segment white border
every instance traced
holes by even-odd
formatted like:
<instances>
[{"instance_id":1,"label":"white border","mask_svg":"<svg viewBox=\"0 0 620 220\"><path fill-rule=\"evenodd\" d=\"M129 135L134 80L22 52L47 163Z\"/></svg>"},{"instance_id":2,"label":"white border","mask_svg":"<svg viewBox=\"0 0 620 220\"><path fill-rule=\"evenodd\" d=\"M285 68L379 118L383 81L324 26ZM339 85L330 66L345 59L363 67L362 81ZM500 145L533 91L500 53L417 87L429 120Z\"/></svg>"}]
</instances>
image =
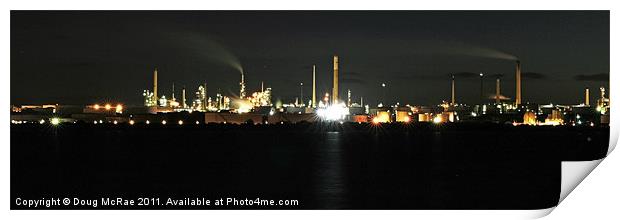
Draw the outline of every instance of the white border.
<instances>
[{"instance_id":1,"label":"white border","mask_svg":"<svg viewBox=\"0 0 620 220\"><path fill-rule=\"evenodd\" d=\"M119 0L97 1L50 1L38 0L36 1L22 1L2 2L4 13L1 23L4 31L2 49L3 72L0 76L3 83L1 97L6 109L3 113L5 125L0 127L3 146L1 176L9 177L9 104L10 41L9 36L10 14L8 10L115 10L121 9L140 10L206 10L217 9L221 10L280 9L312 10L317 9L392 10L520 10L612 10L611 22L617 26L618 16L614 16L615 5L606 1L589 0L550 1L530 0L508 1L483 1L479 0L459 1L393 1L389 0L377 1L353 1L317 0L294 3L290 1L179 1L135 1ZM82 219L86 217L95 219L147 217L151 219L167 219L178 216L185 218L197 218L204 219L204 214L214 217L264 219L287 219L291 217L312 219L323 218L359 218L366 219L384 217L403 219L411 219L411 214L419 218L452 219L465 217L478 219L483 218L491 219L511 217L538 217L552 211L548 209L533 211L8 211L4 213L8 217L20 219L38 218L55 219ZM588 192L573 192L574 196L568 196L566 208L559 207L551 218L572 219L576 216L597 216L611 218L620 216L612 207L619 197L617 171L619 167L616 156L616 161L604 161L593 173L601 175L584 180L580 187ZM0 204L7 210L9 209L9 178L3 178ZM618 109L612 108L612 139L615 143L618 139L618 121L613 120L619 116ZM611 88L618 88L618 78L611 74ZM611 41L611 60L614 60L617 44ZM611 39L618 39L616 28L611 24ZM611 97L616 97L618 92L610 88Z\"/></svg>"}]
</instances>

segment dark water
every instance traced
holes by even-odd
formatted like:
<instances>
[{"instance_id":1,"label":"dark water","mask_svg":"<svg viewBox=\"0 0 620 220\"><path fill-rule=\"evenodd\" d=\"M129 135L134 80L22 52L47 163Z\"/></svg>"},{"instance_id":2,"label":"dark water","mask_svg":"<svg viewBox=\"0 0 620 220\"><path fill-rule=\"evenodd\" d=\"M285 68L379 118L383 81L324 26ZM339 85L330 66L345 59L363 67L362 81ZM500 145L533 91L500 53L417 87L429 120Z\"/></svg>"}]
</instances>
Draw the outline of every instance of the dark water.
<instances>
[{"instance_id":1,"label":"dark water","mask_svg":"<svg viewBox=\"0 0 620 220\"><path fill-rule=\"evenodd\" d=\"M431 124L404 125L400 124L373 126L366 124L228 125L163 125L93 125L85 124L54 127L47 125L11 125L11 209L22 209L26 207L15 205L15 198L68 197L90 198L113 197L135 198L140 197L204 197L212 200L229 197L255 199L294 199L300 201L298 206L144 207L128 207L134 209L174 208L189 209L197 208L230 209L420 209L540 209L557 205L560 189L560 160L590 160L605 157L610 128L572 127L518 127L499 125L482 125L460 124L436 126ZM85 207L61 206L54 209Z\"/></svg>"}]
</instances>

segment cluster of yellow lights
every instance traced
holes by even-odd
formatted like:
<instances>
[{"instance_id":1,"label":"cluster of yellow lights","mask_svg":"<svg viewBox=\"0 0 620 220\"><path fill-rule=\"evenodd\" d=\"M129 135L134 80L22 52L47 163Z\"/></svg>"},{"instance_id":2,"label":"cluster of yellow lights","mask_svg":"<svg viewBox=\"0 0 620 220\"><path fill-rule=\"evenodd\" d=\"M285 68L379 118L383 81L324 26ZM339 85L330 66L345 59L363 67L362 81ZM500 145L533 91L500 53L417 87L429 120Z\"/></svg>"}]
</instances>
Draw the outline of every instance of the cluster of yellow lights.
<instances>
[{"instance_id":1,"label":"cluster of yellow lights","mask_svg":"<svg viewBox=\"0 0 620 220\"><path fill-rule=\"evenodd\" d=\"M388 123L389 121L389 115L388 115L382 114L384 115L378 115L372 118L372 123L376 124L383 123ZM411 118L410 116L407 116L403 117L401 122L406 123L407 123L411 122Z\"/></svg>"},{"instance_id":2,"label":"cluster of yellow lights","mask_svg":"<svg viewBox=\"0 0 620 220\"><path fill-rule=\"evenodd\" d=\"M117 104L117 105L113 107L111 104L108 103L104 105L103 108L108 111L113 109L114 108L116 112L122 112L123 108L124 107L120 104ZM94 104L93 107L96 110L98 110L102 108L99 104Z\"/></svg>"}]
</instances>

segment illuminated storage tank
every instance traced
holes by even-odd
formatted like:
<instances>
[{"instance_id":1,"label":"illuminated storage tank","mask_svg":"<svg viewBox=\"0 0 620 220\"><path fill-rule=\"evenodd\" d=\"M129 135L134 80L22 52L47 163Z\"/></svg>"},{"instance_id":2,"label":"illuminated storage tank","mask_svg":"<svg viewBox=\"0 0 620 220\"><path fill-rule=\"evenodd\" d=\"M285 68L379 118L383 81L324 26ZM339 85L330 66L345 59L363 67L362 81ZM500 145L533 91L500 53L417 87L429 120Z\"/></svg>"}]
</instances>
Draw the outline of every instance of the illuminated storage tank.
<instances>
[{"instance_id":1,"label":"illuminated storage tank","mask_svg":"<svg viewBox=\"0 0 620 220\"><path fill-rule=\"evenodd\" d=\"M399 122L410 122L411 120L411 116L410 118L409 112L405 111L396 111L396 121Z\"/></svg>"},{"instance_id":2,"label":"illuminated storage tank","mask_svg":"<svg viewBox=\"0 0 620 220\"><path fill-rule=\"evenodd\" d=\"M99 105L100 104L95 104L93 105L88 105L84 107L82 113L87 113L106 114L113 114L122 113L124 109L123 110L123 105L119 104L113 105L109 104L105 104Z\"/></svg>"},{"instance_id":3,"label":"illuminated storage tank","mask_svg":"<svg viewBox=\"0 0 620 220\"><path fill-rule=\"evenodd\" d=\"M429 113L420 113L422 114L418 114L418 121L421 122L428 122L432 121L432 115Z\"/></svg>"},{"instance_id":4,"label":"illuminated storage tank","mask_svg":"<svg viewBox=\"0 0 620 220\"><path fill-rule=\"evenodd\" d=\"M452 112L444 112L440 114L436 114L433 118L432 116L432 122L437 123L453 122L454 120L454 113Z\"/></svg>"},{"instance_id":5,"label":"illuminated storage tank","mask_svg":"<svg viewBox=\"0 0 620 220\"><path fill-rule=\"evenodd\" d=\"M390 112L388 111L377 111L377 113L375 117L373 119L373 123L387 123L391 122Z\"/></svg>"},{"instance_id":6,"label":"illuminated storage tank","mask_svg":"<svg viewBox=\"0 0 620 220\"><path fill-rule=\"evenodd\" d=\"M554 109L548 116L545 120L545 125L559 125L563 124L563 117L562 113L558 110Z\"/></svg>"},{"instance_id":7,"label":"illuminated storage tank","mask_svg":"<svg viewBox=\"0 0 620 220\"><path fill-rule=\"evenodd\" d=\"M528 125L536 125L536 116L534 112L527 111L529 112L525 112L523 118L523 124Z\"/></svg>"},{"instance_id":8,"label":"illuminated storage tank","mask_svg":"<svg viewBox=\"0 0 620 220\"><path fill-rule=\"evenodd\" d=\"M445 122L454 122L456 121L455 112L444 112L440 115L442 115L442 119L446 119L441 121Z\"/></svg>"},{"instance_id":9,"label":"illuminated storage tank","mask_svg":"<svg viewBox=\"0 0 620 220\"><path fill-rule=\"evenodd\" d=\"M351 121L353 122L360 123L364 123L368 122L368 116L366 115L352 115L351 117Z\"/></svg>"}]
</instances>

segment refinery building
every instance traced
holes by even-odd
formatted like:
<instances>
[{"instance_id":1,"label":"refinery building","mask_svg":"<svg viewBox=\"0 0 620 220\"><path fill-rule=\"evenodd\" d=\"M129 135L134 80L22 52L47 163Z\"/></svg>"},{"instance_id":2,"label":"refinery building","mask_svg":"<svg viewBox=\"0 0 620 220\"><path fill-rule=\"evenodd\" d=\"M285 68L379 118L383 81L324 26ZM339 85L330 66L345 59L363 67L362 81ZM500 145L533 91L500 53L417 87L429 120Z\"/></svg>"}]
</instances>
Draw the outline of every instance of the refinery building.
<instances>
[{"instance_id":1,"label":"refinery building","mask_svg":"<svg viewBox=\"0 0 620 220\"><path fill-rule=\"evenodd\" d=\"M321 97L317 96L316 83L316 65L312 69L312 93L306 104L303 98L303 83L298 99L288 104L275 104L272 100L272 88L264 86L262 81L260 91L246 91L245 73L240 70L239 93L232 96L220 93L211 93L206 82L198 84L195 91L190 91L183 87L178 91L173 82L170 94L163 94L158 86L158 69L154 69L152 75L153 84L151 89L142 90L143 106L126 106L120 103L96 103L83 106L71 106L55 104L49 105L33 105L11 106L11 122L15 124L24 123L49 123L53 117L58 121L75 123L152 124L198 124L219 123L242 124L268 124L331 121L381 124L382 123L453 123L462 122L489 122L518 125L596 125L609 123L609 100L604 87L600 87L600 96L591 103L589 88L585 88L583 103L571 105L537 104L524 101L522 94L521 61L516 61L514 74L515 84L514 99L502 93L500 77L496 78L494 95L485 98L482 83L484 74L480 72L480 102L471 104L459 103L458 88L459 79L451 74L450 81L450 99L434 106L394 105L380 103L376 106L365 105L362 96L358 102L353 101L351 90L346 90L346 95L343 100L339 86L339 57L335 54L332 58L333 65L331 93L326 93Z\"/></svg>"}]
</instances>

